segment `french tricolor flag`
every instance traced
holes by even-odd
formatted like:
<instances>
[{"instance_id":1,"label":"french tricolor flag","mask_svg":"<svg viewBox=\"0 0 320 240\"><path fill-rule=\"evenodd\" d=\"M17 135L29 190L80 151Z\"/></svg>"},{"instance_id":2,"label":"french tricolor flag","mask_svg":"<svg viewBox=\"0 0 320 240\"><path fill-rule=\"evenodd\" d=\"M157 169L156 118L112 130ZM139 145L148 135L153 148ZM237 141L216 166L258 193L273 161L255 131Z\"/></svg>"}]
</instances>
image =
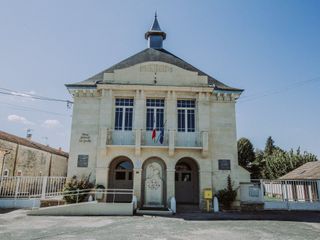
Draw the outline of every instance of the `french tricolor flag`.
<instances>
[{"instance_id":1,"label":"french tricolor flag","mask_svg":"<svg viewBox=\"0 0 320 240\"><path fill-rule=\"evenodd\" d=\"M154 127L152 133L152 138L155 143L156 140L156 135L157 135L156 131L156 127Z\"/></svg>"}]
</instances>

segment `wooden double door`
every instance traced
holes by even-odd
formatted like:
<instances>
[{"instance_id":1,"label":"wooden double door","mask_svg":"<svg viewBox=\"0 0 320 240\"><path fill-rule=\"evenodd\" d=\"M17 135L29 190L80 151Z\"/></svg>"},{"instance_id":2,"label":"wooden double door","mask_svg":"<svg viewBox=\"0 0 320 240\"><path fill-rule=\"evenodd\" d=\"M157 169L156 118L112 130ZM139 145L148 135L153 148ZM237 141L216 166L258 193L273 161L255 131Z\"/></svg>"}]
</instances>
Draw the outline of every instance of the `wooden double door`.
<instances>
[{"instance_id":1,"label":"wooden double door","mask_svg":"<svg viewBox=\"0 0 320 240\"><path fill-rule=\"evenodd\" d=\"M197 165L194 161L193 159L185 158L179 161L176 165L175 170L175 195L177 204L198 204L199 202L199 179L198 175L199 173Z\"/></svg>"},{"instance_id":2,"label":"wooden double door","mask_svg":"<svg viewBox=\"0 0 320 240\"><path fill-rule=\"evenodd\" d=\"M116 192L122 192L122 194L112 194L112 190L110 192L107 196L107 202L131 202L132 200L132 195L130 194L124 194L124 191L118 190L121 189L133 189L133 165L130 159L122 158L118 158L112 162L109 173L108 188L110 189L115 189Z\"/></svg>"}]
</instances>

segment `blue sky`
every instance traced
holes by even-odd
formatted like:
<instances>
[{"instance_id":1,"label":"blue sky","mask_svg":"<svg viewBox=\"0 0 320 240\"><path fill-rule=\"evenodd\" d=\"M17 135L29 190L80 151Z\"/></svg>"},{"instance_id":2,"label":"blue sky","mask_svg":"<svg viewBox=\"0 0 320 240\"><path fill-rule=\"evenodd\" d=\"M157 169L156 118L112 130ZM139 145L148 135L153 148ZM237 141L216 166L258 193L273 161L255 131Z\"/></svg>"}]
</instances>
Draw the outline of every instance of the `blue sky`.
<instances>
[{"instance_id":1,"label":"blue sky","mask_svg":"<svg viewBox=\"0 0 320 240\"><path fill-rule=\"evenodd\" d=\"M237 117L238 137L246 137L252 140L255 147L263 148L267 137L271 135L279 146L287 149L300 147L320 156L320 102L319 98L320 84L320 1L275 0L261 1L252 0L240 1L153 1L147 0L131 1L37 0L22 1L10 0L1 0L0 8L0 87L20 91L29 92L45 96L66 99L72 99L63 84L81 81L129 56L146 48L147 43L144 39L144 34L152 23L154 12L157 8L161 28L168 34L163 46L178 56L223 82L235 87L244 88L245 91L237 105ZM54 103L9 96L0 95L0 129L21 136L25 136L27 127L33 129L33 139L68 151L69 143L72 111L63 103Z\"/></svg>"}]
</instances>

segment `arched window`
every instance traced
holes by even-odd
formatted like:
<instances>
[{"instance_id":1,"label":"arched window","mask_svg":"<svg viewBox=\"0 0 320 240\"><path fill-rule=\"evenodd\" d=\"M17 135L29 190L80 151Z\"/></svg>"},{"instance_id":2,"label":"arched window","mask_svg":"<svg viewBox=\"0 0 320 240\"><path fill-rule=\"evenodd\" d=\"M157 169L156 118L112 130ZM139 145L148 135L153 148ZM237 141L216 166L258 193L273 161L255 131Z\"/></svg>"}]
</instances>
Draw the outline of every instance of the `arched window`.
<instances>
[{"instance_id":1,"label":"arched window","mask_svg":"<svg viewBox=\"0 0 320 240\"><path fill-rule=\"evenodd\" d=\"M116 167L117 170L132 170L133 168L133 164L129 161L123 161L119 163Z\"/></svg>"},{"instance_id":2,"label":"arched window","mask_svg":"<svg viewBox=\"0 0 320 240\"><path fill-rule=\"evenodd\" d=\"M175 171L176 169L175 177L175 181L191 182L189 181L191 181L192 173L191 174L192 170L191 167L186 163L178 163L176 166Z\"/></svg>"},{"instance_id":3,"label":"arched window","mask_svg":"<svg viewBox=\"0 0 320 240\"><path fill-rule=\"evenodd\" d=\"M120 161L122 162L118 163L115 169L115 180L132 180L133 172L133 165L131 161L127 160L123 161Z\"/></svg>"},{"instance_id":4,"label":"arched window","mask_svg":"<svg viewBox=\"0 0 320 240\"><path fill-rule=\"evenodd\" d=\"M189 165L185 163L178 163L176 166L176 171L191 171L191 169Z\"/></svg>"}]
</instances>

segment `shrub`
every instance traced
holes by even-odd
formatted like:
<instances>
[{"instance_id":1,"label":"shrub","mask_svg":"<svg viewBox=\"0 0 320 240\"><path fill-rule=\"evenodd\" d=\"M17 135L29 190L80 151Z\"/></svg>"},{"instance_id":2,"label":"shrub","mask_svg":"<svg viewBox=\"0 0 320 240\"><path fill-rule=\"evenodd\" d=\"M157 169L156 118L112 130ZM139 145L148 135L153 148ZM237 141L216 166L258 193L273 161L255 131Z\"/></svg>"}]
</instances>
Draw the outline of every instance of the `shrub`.
<instances>
[{"instance_id":1,"label":"shrub","mask_svg":"<svg viewBox=\"0 0 320 240\"><path fill-rule=\"evenodd\" d=\"M230 175L228 175L227 182L227 188L224 189L219 191L218 193L218 197L219 201L223 206L224 209L230 209L232 204L235 200L237 195L237 190L235 190L233 189Z\"/></svg>"},{"instance_id":2,"label":"shrub","mask_svg":"<svg viewBox=\"0 0 320 240\"><path fill-rule=\"evenodd\" d=\"M75 176L74 176L66 182L66 183L63 190L65 193L64 199L67 203L71 203L82 202L87 196L90 191L90 189L94 187L94 185L89 181L90 177L90 174L88 177L84 177L79 179ZM78 189L79 190L81 194L76 194ZM83 189L89 189L86 191L82 191L80 190L85 190ZM73 195L67 195L69 194L75 194Z\"/></svg>"}]
</instances>

